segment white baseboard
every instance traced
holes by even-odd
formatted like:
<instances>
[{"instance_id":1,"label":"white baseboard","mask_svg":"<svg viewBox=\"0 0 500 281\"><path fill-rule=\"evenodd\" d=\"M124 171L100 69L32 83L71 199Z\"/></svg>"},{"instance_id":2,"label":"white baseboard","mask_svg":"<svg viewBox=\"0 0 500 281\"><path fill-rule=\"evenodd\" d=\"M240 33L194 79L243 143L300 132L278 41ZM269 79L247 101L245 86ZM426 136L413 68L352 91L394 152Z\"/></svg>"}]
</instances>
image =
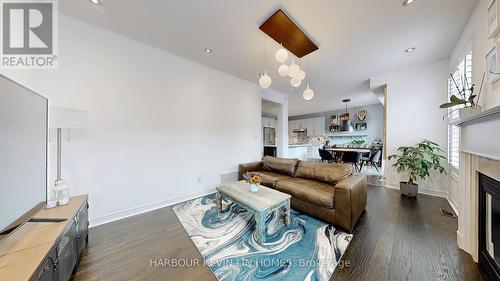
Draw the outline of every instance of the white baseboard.
<instances>
[{"instance_id":1,"label":"white baseboard","mask_svg":"<svg viewBox=\"0 0 500 281\"><path fill-rule=\"evenodd\" d=\"M447 198L446 198L448 202L452 208L456 216L457 215L458 217L458 206L457 202L453 199L449 193L448 194Z\"/></svg>"},{"instance_id":2,"label":"white baseboard","mask_svg":"<svg viewBox=\"0 0 500 281\"><path fill-rule=\"evenodd\" d=\"M89 227L93 227L97 226L122 219L151 211L162 208L182 202L193 199L213 193L217 190L213 189L210 189L205 191L195 193L166 200L144 205L128 209L89 219Z\"/></svg>"},{"instance_id":3,"label":"white baseboard","mask_svg":"<svg viewBox=\"0 0 500 281\"><path fill-rule=\"evenodd\" d=\"M418 191L420 195L421 194L429 195L443 198L447 199L448 195L448 192L432 190L432 189L421 188L419 187ZM397 185L391 184L386 184L381 186L388 188L395 189L399 190L401 188Z\"/></svg>"},{"instance_id":4,"label":"white baseboard","mask_svg":"<svg viewBox=\"0 0 500 281\"><path fill-rule=\"evenodd\" d=\"M465 248L463 244L463 241L464 237L457 229L457 244L459 248L465 250Z\"/></svg>"},{"instance_id":5,"label":"white baseboard","mask_svg":"<svg viewBox=\"0 0 500 281\"><path fill-rule=\"evenodd\" d=\"M427 195L436 196L436 197L445 198L448 202L452 208L455 214L458 216L458 204L454 201L449 192L439 191L423 188L419 188L419 193ZM399 190L399 186L392 184L386 184L382 186L384 187Z\"/></svg>"}]
</instances>

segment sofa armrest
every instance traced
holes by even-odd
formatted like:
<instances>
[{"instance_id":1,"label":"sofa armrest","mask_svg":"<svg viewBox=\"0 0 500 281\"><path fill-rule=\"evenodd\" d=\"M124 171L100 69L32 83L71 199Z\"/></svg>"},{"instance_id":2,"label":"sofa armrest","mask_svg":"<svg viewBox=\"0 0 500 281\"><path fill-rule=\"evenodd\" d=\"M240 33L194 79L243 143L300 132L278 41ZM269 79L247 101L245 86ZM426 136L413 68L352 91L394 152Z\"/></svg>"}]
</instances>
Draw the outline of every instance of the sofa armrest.
<instances>
[{"instance_id":1,"label":"sofa armrest","mask_svg":"<svg viewBox=\"0 0 500 281\"><path fill-rule=\"evenodd\" d=\"M337 224L346 230L351 232L360 216L364 210L367 204L367 176L355 172L354 174L339 182L335 187L334 195L335 213Z\"/></svg>"},{"instance_id":2,"label":"sofa armrest","mask_svg":"<svg viewBox=\"0 0 500 281\"><path fill-rule=\"evenodd\" d=\"M238 178L239 180L243 180L243 174L247 172L260 171L261 171L263 167L263 163L264 162L260 161L258 162L257 162L242 164L239 165L239 173Z\"/></svg>"}]
</instances>

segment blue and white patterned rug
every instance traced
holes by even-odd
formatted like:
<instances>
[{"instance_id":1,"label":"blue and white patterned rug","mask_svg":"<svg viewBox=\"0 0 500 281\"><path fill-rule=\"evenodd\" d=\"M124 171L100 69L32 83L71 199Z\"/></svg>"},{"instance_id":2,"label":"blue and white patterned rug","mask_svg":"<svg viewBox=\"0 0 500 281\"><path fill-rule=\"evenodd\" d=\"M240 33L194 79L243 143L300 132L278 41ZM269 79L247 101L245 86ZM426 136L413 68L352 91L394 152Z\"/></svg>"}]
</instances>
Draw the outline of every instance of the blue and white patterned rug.
<instances>
[{"instance_id":1,"label":"blue and white patterned rug","mask_svg":"<svg viewBox=\"0 0 500 281\"><path fill-rule=\"evenodd\" d=\"M223 201L223 211L219 215L216 210L215 193L176 205L173 209L188 234L219 281L238 280L329 280L353 236L340 231L334 227L295 210L291 211L291 223L288 227L284 224L282 210L271 213L267 220L266 239L263 247L256 243L253 234L255 227L253 215L230 201Z\"/></svg>"}]
</instances>

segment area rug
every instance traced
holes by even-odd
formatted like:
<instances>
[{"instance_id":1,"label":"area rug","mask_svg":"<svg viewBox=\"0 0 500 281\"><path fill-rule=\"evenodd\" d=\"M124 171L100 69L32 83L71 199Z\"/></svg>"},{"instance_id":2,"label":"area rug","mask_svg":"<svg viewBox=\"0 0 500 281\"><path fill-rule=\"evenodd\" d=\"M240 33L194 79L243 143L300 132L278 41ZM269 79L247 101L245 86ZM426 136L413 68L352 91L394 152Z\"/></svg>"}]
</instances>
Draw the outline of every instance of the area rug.
<instances>
[{"instance_id":1,"label":"area rug","mask_svg":"<svg viewBox=\"0 0 500 281\"><path fill-rule=\"evenodd\" d=\"M271 213L266 222L266 242L261 246L254 239L255 222L253 215L232 202L224 200L222 213L218 214L216 210L215 193L189 201L176 205L173 209L187 233L200 252L209 268L220 281L238 280L318 280L325 281L329 280L351 240L353 236L338 230L332 226L297 211L291 210L291 223L288 227L284 224L282 210Z\"/></svg>"}]
</instances>

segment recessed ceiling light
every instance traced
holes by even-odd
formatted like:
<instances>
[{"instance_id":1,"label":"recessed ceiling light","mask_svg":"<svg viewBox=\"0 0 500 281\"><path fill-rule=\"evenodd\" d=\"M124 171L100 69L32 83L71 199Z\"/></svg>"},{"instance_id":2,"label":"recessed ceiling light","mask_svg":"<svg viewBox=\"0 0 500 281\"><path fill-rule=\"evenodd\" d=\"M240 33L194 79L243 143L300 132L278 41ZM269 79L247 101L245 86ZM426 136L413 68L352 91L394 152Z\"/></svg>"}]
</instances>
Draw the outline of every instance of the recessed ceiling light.
<instances>
[{"instance_id":1,"label":"recessed ceiling light","mask_svg":"<svg viewBox=\"0 0 500 281\"><path fill-rule=\"evenodd\" d=\"M410 53L416 50L416 48L414 47L410 48L409 48L405 50L406 53Z\"/></svg>"},{"instance_id":2,"label":"recessed ceiling light","mask_svg":"<svg viewBox=\"0 0 500 281\"><path fill-rule=\"evenodd\" d=\"M204 52L208 54L208 53L212 53L212 49L206 48L205 47Z\"/></svg>"},{"instance_id":3,"label":"recessed ceiling light","mask_svg":"<svg viewBox=\"0 0 500 281\"><path fill-rule=\"evenodd\" d=\"M101 0L88 0L93 4L98 6L102 6L103 4Z\"/></svg>"},{"instance_id":4,"label":"recessed ceiling light","mask_svg":"<svg viewBox=\"0 0 500 281\"><path fill-rule=\"evenodd\" d=\"M403 6L406 6L413 3L415 1L413 0L406 0L403 2Z\"/></svg>"}]
</instances>

